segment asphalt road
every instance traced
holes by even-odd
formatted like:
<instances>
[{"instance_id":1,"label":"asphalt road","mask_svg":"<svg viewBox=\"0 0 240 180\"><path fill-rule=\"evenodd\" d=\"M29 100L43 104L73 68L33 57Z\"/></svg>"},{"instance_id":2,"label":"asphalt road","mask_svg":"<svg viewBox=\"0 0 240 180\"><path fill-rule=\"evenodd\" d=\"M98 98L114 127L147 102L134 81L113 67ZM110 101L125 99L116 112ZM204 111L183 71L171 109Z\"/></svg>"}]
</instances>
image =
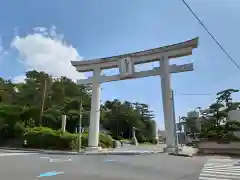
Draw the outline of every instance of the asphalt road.
<instances>
[{"instance_id":1,"label":"asphalt road","mask_svg":"<svg viewBox=\"0 0 240 180\"><path fill-rule=\"evenodd\" d=\"M4 155L0 156L0 173L1 179L6 180L81 180L149 180L198 180L200 172L208 158L198 157L190 158L170 156L161 154L157 155L123 156L87 155L72 155L74 156L60 155L28 154L25 153L25 155L7 156ZM45 174L43 173L56 171L51 174ZM44 175L48 175L47 177L43 177Z\"/></svg>"}]
</instances>

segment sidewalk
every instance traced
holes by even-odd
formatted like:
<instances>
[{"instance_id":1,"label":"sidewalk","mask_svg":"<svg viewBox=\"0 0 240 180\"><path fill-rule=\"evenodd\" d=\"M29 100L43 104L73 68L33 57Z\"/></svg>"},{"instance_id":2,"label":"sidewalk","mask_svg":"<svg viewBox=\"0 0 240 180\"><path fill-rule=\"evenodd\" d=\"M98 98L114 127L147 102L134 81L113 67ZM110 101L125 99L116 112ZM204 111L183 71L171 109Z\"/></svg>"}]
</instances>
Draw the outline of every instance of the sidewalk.
<instances>
[{"instance_id":1,"label":"sidewalk","mask_svg":"<svg viewBox=\"0 0 240 180\"><path fill-rule=\"evenodd\" d=\"M26 153L39 153L54 154L80 154L77 152L72 151L68 151L52 150L37 149L27 148L20 148L4 147L0 147L0 153L1 151L6 152L10 152L8 151L13 152L11 151Z\"/></svg>"},{"instance_id":2,"label":"sidewalk","mask_svg":"<svg viewBox=\"0 0 240 180\"><path fill-rule=\"evenodd\" d=\"M141 155L145 154L146 155L162 153L164 151L158 150L160 151L152 150L146 150L148 151L140 150L136 150L118 149L111 149L113 148L107 149L103 149L96 151L85 151L83 150L82 152L66 151L48 150L36 149L18 148L0 147L0 152L1 150L6 151L19 151L27 153L38 153L49 154L68 155Z\"/></svg>"},{"instance_id":3,"label":"sidewalk","mask_svg":"<svg viewBox=\"0 0 240 180\"><path fill-rule=\"evenodd\" d=\"M187 146L182 146L181 148L180 146L178 152L174 153L169 153L169 155L181 156L188 157L192 157L198 153L198 149L196 148L191 147Z\"/></svg>"}]
</instances>

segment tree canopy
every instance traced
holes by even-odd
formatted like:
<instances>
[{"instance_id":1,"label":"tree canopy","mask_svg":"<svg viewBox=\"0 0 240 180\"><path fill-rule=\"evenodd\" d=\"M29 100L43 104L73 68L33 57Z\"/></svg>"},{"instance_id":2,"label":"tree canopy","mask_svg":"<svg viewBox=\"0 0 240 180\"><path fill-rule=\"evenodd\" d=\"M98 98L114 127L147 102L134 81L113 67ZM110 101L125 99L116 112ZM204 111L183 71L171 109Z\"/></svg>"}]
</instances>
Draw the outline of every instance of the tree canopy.
<instances>
[{"instance_id":1,"label":"tree canopy","mask_svg":"<svg viewBox=\"0 0 240 180\"><path fill-rule=\"evenodd\" d=\"M26 74L26 78L24 83L16 83L0 78L0 132L1 142L20 137L27 128L32 128L38 126L44 126L56 130L61 129L61 115L67 115L67 121L66 130L71 133L75 133L79 120L79 114L80 102L82 102L83 114L82 125L87 131L89 124L89 120L91 100L91 87L86 85L78 85L70 79L63 77L55 78L45 72L29 71ZM109 131L112 136L117 139L122 138L131 138L132 129L134 126L137 130L136 135L140 142L147 141L151 141L154 139L155 125L154 116L147 104L139 103L132 103L127 101L123 102L116 99L112 101L107 101L101 105L101 113L100 122L103 128Z\"/></svg>"},{"instance_id":2,"label":"tree canopy","mask_svg":"<svg viewBox=\"0 0 240 180\"><path fill-rule=\"evenodd\" d=\"M233 130L234 131L240 130L240 125L239 121L228 121L228 112L232 110L236 110L239 109L240 102L235 102L232 97L232 93L236 93L240 91L237 89L226 89L216 94L216 101L212 103L209 107L205 109L201 109L200 113L201 117L183 117L183 123L187 126L191 133L200 133L202 137L207 138L211 138L219 140L224 139L231 139L238 140L240 139L236 137L235 138Z\"/></svg>"}]
</instances>

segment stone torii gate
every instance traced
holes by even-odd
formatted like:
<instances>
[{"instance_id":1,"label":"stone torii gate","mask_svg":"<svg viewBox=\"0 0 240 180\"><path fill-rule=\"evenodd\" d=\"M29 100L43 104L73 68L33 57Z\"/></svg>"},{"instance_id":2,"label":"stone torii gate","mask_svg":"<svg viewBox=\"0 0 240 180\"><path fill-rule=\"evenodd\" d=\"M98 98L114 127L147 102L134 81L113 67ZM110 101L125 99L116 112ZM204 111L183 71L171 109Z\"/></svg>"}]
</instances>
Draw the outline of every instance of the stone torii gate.
<instances>
[{"instance_id":1,"label":"stone torii gate","mask_svg":"<svg viewBox=\"0 0 240 180\"><path fill-rule=\"evenodd\" d=\"M198 44L198 38L196 38L191 40L171 45L148 50L104 58L96 59L92 60L76 61L71 61L71 64L75 67L78 72L86 72L93 71L93 76L86 79L78 80L77 84L92 84L92 96L91 103L90 122L88 142L88 150L98 149L99 137L100 109L100 101L101 91L100 84L104 82L119 81L119 80L140 78L144 77L155 76L161 76L161 83L162 95L165 130L167 131L166 135L166 139L167 149L170 151L175 151L176 146L175 123L173 112L173 107L171 85L170 79L171 73L177 73L182 72L193 71L193 63L189 63L181 65L169 65L169 60L175 58L191 55L194 48L197 48ZM159 61L160 67L156 67L150 70L135 72L135 65ZM109 76L101 75L101 70L106 69L110 69L113 68L119 68L119 74L117 75Z\"/></svg>"}]
</instances>

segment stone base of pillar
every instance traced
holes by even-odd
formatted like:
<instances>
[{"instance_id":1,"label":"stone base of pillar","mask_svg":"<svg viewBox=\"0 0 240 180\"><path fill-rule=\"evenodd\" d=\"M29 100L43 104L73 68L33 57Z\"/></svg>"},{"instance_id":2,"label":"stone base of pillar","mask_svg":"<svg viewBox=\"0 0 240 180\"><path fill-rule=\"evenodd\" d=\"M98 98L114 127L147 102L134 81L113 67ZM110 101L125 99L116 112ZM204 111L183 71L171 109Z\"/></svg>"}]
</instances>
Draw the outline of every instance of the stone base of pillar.
<instances>
[{"instance_id":1,"label":"stone base of pillar","mask_svg":"<svg viewBox=\"0 0 240 180\"><path fill-rule=\"evenodd\" d=\"M137 146L138 144L138 142L135 136L133 139L132 137L132 144Z\"/></svg>"},{"instance_id":2,"label":"stone base of pillar","mask_svg":"<svg viewBox=\"0 0 240 180\"><path fill-rule=\"evenodd\" d=\"M88 147L87 146L86 151L98 151L102 149L101 147Z\"/></svg>"},{"instance_id":3,"label":"stone base of pillar","mask_svg":"<svg viewBox=\"0 0 240 180\"><path fill-rule=\"evenodd\" d=\"M163 150L164 152L169 153L176 153L177 151L177 147L165 147Z\"/></svg>"}]
</instances>

